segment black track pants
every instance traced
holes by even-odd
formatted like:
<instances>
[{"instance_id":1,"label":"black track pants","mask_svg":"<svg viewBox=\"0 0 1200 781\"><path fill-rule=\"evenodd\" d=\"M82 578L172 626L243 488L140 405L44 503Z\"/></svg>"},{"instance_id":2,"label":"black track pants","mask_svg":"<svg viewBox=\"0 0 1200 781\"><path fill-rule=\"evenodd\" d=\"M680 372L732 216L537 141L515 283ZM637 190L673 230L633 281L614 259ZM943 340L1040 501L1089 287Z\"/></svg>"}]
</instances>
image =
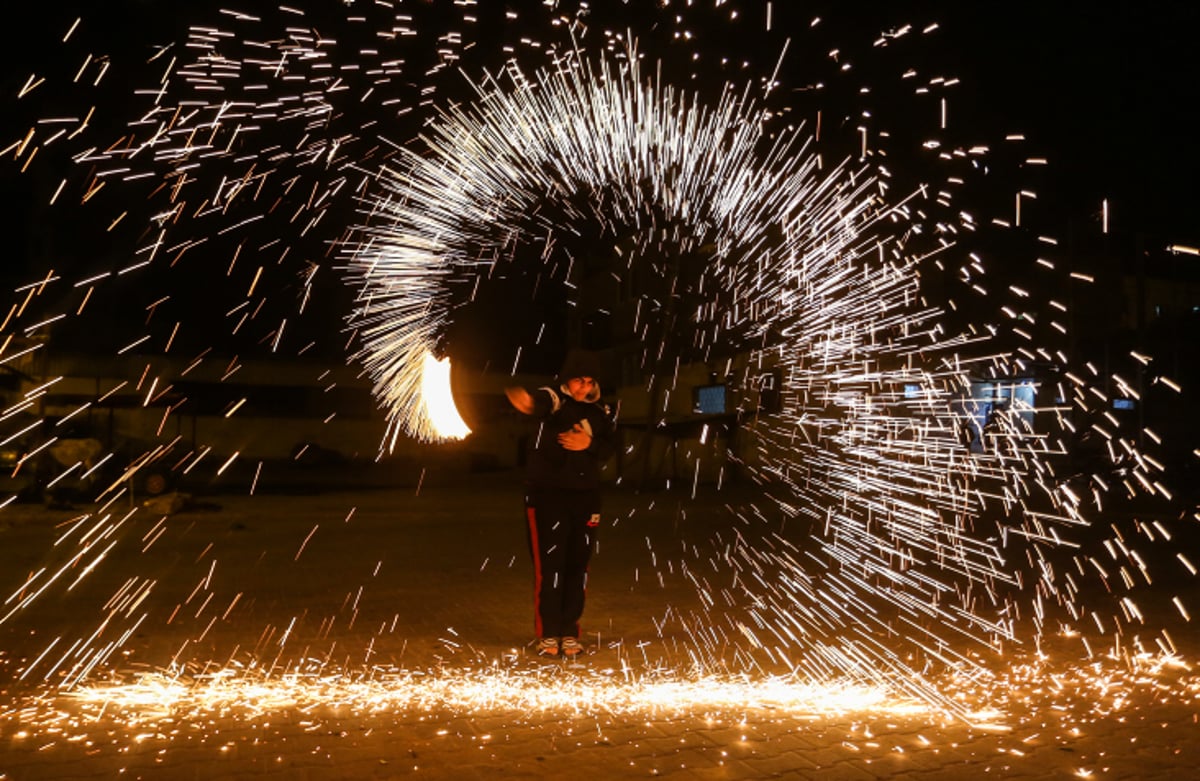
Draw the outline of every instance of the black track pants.
<instances>
[{"instance_id":1,"label":"black track pants","mask_svg":"<svg viewBox=\"0 0 1200 781\"><path fill-rule=\"evenodd\" d=\"M534 572L535 632L537 637L579 637L579 623L584 607L588 565L595 537L595 527L588 524L598 518L598 497L592 492L562 493L530 495L526 501L527 531Z\"/></svg>"}]
</instances>

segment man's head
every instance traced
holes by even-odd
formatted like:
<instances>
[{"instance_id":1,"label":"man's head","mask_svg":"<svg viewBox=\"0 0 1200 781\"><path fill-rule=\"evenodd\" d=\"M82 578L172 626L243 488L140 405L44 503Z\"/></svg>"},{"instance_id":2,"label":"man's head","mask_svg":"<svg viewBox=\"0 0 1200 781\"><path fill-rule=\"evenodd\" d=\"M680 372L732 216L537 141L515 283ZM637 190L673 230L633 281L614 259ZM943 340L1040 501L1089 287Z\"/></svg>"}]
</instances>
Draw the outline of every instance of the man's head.
<instances>
[{"instance_id":1,"label":"man's head","mask_svg":"<svg viewBox=\"0 0 1200 781\"><path fill-rule=\"evenodd\" d=\"M577 401L595 401L599 396L599 387L594 377L582 377L572 377L567 379L563 387L570 396Z\"/></svg>"},{"instance_id":2,"label":"man's head","mask_svg":"<svg viewBox=\"0 0 1200 781\"><path fill-rule=\"evenodd\" d=\"M594 352L582 350L571 350L568 355L558 375L562 390L577 401L597 401L601 394L599 382L600 364L599 356Z\"/></svg>"}]
</instances>

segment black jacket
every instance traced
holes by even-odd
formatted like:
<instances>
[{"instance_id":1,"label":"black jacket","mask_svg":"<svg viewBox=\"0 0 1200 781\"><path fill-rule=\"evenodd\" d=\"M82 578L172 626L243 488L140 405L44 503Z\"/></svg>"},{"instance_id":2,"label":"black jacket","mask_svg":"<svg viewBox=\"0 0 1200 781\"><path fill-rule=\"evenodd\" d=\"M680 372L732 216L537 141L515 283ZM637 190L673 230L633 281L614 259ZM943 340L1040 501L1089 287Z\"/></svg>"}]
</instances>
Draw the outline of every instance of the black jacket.
<instances>
[{"instance_id":1,"label":"black jacket","mask_svg":"<svg viewBox=\"0 0 1200 781\"><path fill-rule=\"evenodd\" d=\"M612 454L615 446L614 423L607 407L597 401L576 401L563 390L544 387L533 392L534 404L533 416L541 421L533 440L529 456L527 479L530 492L561 491L592 491L599 489L602 468ZM562 447L557 440L559 434L571 430L577 423L592 434L591 446L581 451L570 451Z\"/></svg>"}]
</instances>

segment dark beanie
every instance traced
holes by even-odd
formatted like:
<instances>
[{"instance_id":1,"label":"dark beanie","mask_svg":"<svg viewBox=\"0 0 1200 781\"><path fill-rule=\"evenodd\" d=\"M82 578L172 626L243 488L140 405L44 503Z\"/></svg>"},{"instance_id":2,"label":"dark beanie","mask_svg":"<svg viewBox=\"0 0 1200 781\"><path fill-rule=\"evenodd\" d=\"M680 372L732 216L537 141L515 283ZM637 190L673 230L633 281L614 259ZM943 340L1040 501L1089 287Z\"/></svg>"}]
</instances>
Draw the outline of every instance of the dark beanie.
<instances>
[{"instance_id":1,"label":"dark beanie","mask_svg":"<svg viewBox=\"0 0 1200 781\"><path fill-rule=\"evenodd\" d=\"M589 377L599 381L602 370L602 362L599 355L595 352L581 349L570 350L558 375L559 381L565 381L573 378L584 377Z\"/></svg>"}]
</instances>

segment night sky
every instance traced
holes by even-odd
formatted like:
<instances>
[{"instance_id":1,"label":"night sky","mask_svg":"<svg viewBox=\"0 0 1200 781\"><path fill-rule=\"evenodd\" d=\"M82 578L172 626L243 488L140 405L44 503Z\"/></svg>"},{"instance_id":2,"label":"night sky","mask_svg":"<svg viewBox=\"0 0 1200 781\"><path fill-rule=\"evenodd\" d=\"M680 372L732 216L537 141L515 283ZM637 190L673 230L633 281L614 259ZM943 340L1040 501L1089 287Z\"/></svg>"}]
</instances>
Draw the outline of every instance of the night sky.
<instances>
[{"instance_id":1,"label":"night sky","mask_svg":"<svg viewBox=\"0 0 1200 781\"><path fill-rule=\"evenodd\" d=\"M1198 96L1191 38L1200 26L1200 5L1185 2L1143 3L1104 11L1095 3L1014 1L1001 3L872 3L849 6L775 2L772 35L763 35L766 3L742 3L739 24L698 33L716 38L724 50L756 52L795 36L781 77L788 88L806 83L808 57L826 58L828 47L842 46L856 62L866 60L874 33L906 23L940 22L940 32L923 38L900 58L963 80L950 103L951 126L965 138L1025 133L1028 153L1047 156L1051 165L1036 174L1041 214L1063 230L1097 231L1101 202L1108 198L1112 232L1154 249L1176 244L1200 245L1200 152L1195 148L1192 110ZM57 35L80 12L115 53L135 54L134 63L150 50L148 45L183 31L190 20L180 5L156 0L119 0L105 4L103 17L91 3L24 4L8 22L9 29L29 32L3 52L0 87L7 101L37 63L52 62ZM4 281L27 280L40 252L66 256L123 253L127 247L65 209L53 214L30 205L43 199L58 177L44 167L22 175L6 160L0 168L5 207L0 227L8 237ZM24 131L19 110L3 121L5 144ZM806 29L814 15L822 18L819 36ZM112 89L124 87L119 71ZM1012 187L998 183L1006 198ZM872 99L886 105L887 94Z\"/></svg>"},{"instance_id":2,"label":"night sky","mask_svg":"<svg viewBox=\"0 0 1200 781\"><path fill-rule=\"evenodd\" d=\"M1049 176L1062 188L1069 210L1077 213L1096 208L1098 199L1109 198L1114 229L1143 232L1162 242L1193 242L1200 238L1200 192L1195 184L1200 173L1200 153L1195 144L1195 107L1200 96L1197 62L1191 38L1200 27L1200 4L1181 2L1103 4L1068 1L1049 3L1018 2L969 4L980 8L948 12L946 25L951 39L959 15L964 32L957 58L964 81L979 83L979 90L966 89L976 102L967 108L985 120L1025 132L1033 143L1044 146L1053 166Z\"/></svg>"},{"instance_id":3,"label":"night sky","mask_svg":"<svg viewBox=\"0 0 1200 781\"><path fill-rule=\"evenodd\" d=\"M1198 235L1194 217L1200 208L1195 182L1200 174L1200 152L1195 149L1194 107L1200 95L1193 41L1200 24L1200 5L1181 1L1102 5L1078 0L966 3L944 2L855 4L834 10L810 3L774 3L774 30L781 34L791 25L803 28L811 17L821 16L831 44L847 48L874 32L902 22L939 21L943 31L926 44L929 62L965 82L952 107L954 120L1026 133L1032 144L1044 147L1075 209L1098 197L1111 197L1117 223L1152 233ZM43 61L64 23L81 13L101 29L114 50L147 51L147 45L185 27L188 15L177 4L151 0L117 0L100 7L90 3L23 4L5 21L10 32L28 30L32 33L5 45L1 60L4 92L9 96L31 70L29 64ZM744 3L741 23L716 32L728 46L731 32L756 44L766 4ZM784 69L801 59L796 45ZM3 171L7 190L12 170Z\"/></svg>"}]
</instances>

